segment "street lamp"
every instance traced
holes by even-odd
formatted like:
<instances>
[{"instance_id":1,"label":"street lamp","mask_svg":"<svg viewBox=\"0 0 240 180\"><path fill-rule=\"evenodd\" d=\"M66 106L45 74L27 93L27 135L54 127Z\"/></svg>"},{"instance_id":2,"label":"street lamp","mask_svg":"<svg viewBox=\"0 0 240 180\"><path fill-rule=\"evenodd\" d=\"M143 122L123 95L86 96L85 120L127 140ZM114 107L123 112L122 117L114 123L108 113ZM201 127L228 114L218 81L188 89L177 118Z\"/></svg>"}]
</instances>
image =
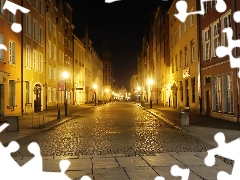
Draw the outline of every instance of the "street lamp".
<instances>
[{"instance_id":1,"label":"street lamp","mask_svg":"<svg viewBox=\"0 0 240 180\"><path fill-rule=\"evenodd\" d=\"M65 112L65 116L69 115L67 113L67 101L66 88L66 81L69 76L68 72L63 72L62 75L63 79L65 79L64 95L64 102Z\"/></svg>"},{"instance_id":2,"label":"street lamp","mask_svg":"<svg viewBox=\"0 0 240 180\"><path fill-rule=\"evenodd\" d=\"M152 108L152 88L153 80L151 79L149 79L148 82L150 86L150 92L151 90L150 95L150 108Z\"/></svg>"},{"instance_id":3,"label":"street lamp","mask_svg":"<svg viewBox=\"0 0 240 180\"><path fill-rule=\"evenodd\" d=\"M96 107L96 93L97 85L95 84L93 85L95 100L94 98L95 104Z\"/></svg>"}]
</instances>

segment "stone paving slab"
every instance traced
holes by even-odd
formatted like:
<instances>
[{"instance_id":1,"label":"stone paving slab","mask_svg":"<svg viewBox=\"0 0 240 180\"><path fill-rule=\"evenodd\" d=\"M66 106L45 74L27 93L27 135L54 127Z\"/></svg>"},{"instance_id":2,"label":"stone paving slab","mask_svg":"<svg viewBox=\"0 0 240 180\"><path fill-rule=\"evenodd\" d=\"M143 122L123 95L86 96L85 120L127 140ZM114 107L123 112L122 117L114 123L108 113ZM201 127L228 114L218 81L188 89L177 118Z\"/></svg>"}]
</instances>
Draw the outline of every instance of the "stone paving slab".
<instances>
[{"instance_id":1,"label":"stone paving slab","mask_svg":"<svg viewBox=\"0 0 240 180\"><path fill-rule=\"evenodd\" d=\"M217 175L219 171L216 166L211 167L203 166L189 166L189 167L191 170L192 171L202 178L208 180L215 180L217 179Z\"/></svg>"},{"instance_id":2,"label":"stone paving slab","mask_svg":"<svg viewBox=\"0 0 240 180\"><path fill-rule=\"evenodd\" d=\"M205 165L203 159L202 159L198 157L193 154L190 154L186 152L187 153L182 152L184 153L173 155L172 154L173 158L175 158L176 159L187 166L196 165L200 166L204 166Z\"/></svg>"},{"instance_id":3,"label":"stone paving slab","mask_svg":"<svg viewBox=\"0 0 240 180\"><path fill-rule=\"evenodd\" d=\"M107 169L108 168L118 168L119 166L119 165L115 158L114 157L110 157L108 158L99 158L95 159L97 158L94 159L93 157L92 161L93 165L93 169L102 168L103 168L103 167Z\"/></svg>"},{"instance_id":4,"label":"stone paving slab","mask_svg":"<svg viewBox=\"0 0 240 180\"><path fill-rule=\"evenodd\" d=\"M164 155L159 154L158 156L142 156L143 159L151 166L164 166L179 165L184 165L181 162L175 159L171 156L167 154L162 154Z\"/></svg>"},{"instance_id":5,"label":"stone paving slab","mask_svg":"<svg viewBox=\"0 0 240 180\"><path fill-rule=\"evenodd\" d=\"M130 180L153 180L159 175L150 167L128 167L124 168Z\"/></svg>"},{"instance_id":6,"label":"stone paving slab","mask_svg":"<svg viewBox=\"0 0 240 180\"><path fill-rule=\"evenodd\" d=\"M148 166L148 164L140 157L142 156L133 156L131 157L116 157L116 158L118 162L121 167L128 167L143 166Z\"/></svg>"},{"instance_id":7,"label":"stone paving slab","mask_svg":"<svg viewBox=\"0 0 240 180\"><path fill-rule=\"evenodd\" d=\"M94 169L93 172L94 180L129 180L123 168L117 167L119 168L115 168L99 169L101 168L97 169Z\"/></svg>"},{"instance_id":8,"label":"stone paving slab","mask_svg":"<svg viewBox=\"0 0 240 180\"><path fill-rule=\"evenodd\" d=\"M81 177L85 175L89 176L92 180L93 180L93 175L91 170L86 170L82 171L66 171L66 173L65 173L70 179L75 180L80 180Z\"/></svg>"},{"instance_id":9,"label":"stone paving slab","mask_svg":"<svg viewBox=\"0 0 240 180\"><path fill-rule=\"evenodd\" d=\"M154 167L154 170L161 176L162 176L167 180L181 180L181 177L178 176L178 177L173 176L170 172L172 166L166 166L164 167ZM190 180L200 180L203 178L201 178L194 173L192 172L190 172L189 179ZM179 166L182 168L186 168L187 167Z\"/></svg>"}]
</instances>

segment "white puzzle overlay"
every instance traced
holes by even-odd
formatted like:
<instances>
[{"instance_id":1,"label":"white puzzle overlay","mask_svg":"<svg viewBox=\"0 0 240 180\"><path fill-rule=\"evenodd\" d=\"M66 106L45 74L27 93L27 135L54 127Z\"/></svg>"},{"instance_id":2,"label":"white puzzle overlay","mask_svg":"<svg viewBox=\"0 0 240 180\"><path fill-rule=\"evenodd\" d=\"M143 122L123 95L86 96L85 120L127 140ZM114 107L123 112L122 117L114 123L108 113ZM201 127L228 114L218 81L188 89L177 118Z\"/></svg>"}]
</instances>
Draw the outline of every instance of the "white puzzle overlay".
<instances>
[{"instance_id":1,"label":"white puzzle overlay","mask_svg":"<svg viewBox=\"0 0 240 180\"><path fill-rule=\"evenodd\" d=\"M22 166L19 166L17 162L11 157L11 153L15 152L19 149L19 145L16 141L11 141L7 147L4 147L0 141L0 179L9 179L13 180L17 179L32 180L32 179L36 180L41 179L50 180L54 179L63 180L68 180L70 179L65 173L70 165L70 161L66 160L61 160L59 164L61 171L59 172L43 172L43 163L39 145L35 142L29 143L28 148L29 152L35 156ZM208 150L208 154L204 161L207 166L213 166L215 163L215 155L217 155L230 159L234 161L233 169L231 174L221 171L218 173L217 178L219 180L236 180L240 178L240 158L239 154L240 146L240 138L228 143L225 143L225 137L223 133L217 133L214 138L217 143L218 143L218 147L210 150ZM231 68L240 68L240 63L239 58L234 58L232 54L232 49L236 47L240 47L240 40L233 40L232 37L233 32L231 28L226 28L222 31L227 34L228 43L228 47L221 46L217 48L216 53L218 57L229 55ZM176 3L176 7L179 13L174 15L182 22L185 21L188 15L195 14L204 14L203 3L210 0L201 0L201 10L197 12L186 12L187 8L187 3L181 0ZM173 165L170 171L173 176L180 176L182 180L188 180L190 172L189 168L183 169L177 165ZM16 4L6 0L3 8L8 10L15 15L17 10L19 10L23 13L28 13L29 10ZM227 9L224 0L217 0L216 9L219 12L223 12ZM22 31L21 24L13 23L11 28L16 34ZM235 22L240 22L240 11L234 13L233 17ZM0 126L0 132L2 132L9 124L5 123ZM90 177L85 175L79 180L91 180ZM116 2L121 0L105 0L105 3L109 3ZM161 176L157 176L154 180L165 180L165 178ZM8 50L4 44L0 44L0 49Z\"/></svg>"}]
</instances>

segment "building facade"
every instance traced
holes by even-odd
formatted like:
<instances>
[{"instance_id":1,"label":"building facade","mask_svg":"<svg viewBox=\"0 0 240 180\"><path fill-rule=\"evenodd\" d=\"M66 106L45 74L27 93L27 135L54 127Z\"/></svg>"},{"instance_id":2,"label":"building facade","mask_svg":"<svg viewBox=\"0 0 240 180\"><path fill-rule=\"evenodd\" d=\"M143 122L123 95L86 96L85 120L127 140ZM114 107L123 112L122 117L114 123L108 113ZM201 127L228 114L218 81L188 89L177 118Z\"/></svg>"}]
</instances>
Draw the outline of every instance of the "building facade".
<instances>
[{"instance_id":1,"label":"building facade","mask_svg":"<svg viewBox=\"0 0 240 180\"><path fill-rule=\"evenodd\" d=\"M22 109L23 113L29 113L41 111L46 109L46 101L47 93L46 88L47 82L45 70L46 70L45 47L45 14L46 16L45 1L43 0L34 0L36 1L29 0L24 1L22 6L30 10L30 12L23 15L22 30L22 37L23 37L21 45L22 51L22 83L23 81L22 89L23 93L22 95L23 101L23 105Z\"/></svg>"},{"instance_id":2,"label":"building facade","mask_svg":"<svg viewBox=\"0 0 240 180\"><path fill-rule=\"evenodd\" d=\"M200 19L200 30L201 28L200 37L202 40L200 44L201 50L200 52L201 56L201 67L202 101L202 114L218 118L220 118L236 122L240 121L239 120L239 108L238 110L239 102L239 87L238 68L231 68L229 58L229 56L227 56L220 58L216 55L216 48L219 46L228 46L228 41L226 33L222 32L223 29L229 27L233 28L233 39L239 39L239 25L236 24L233 19L233 12L240 9L239 3L232 0L225 2L227 6L227 10L222 13L217 12L215 8L217 2L213 1L204 3L205 13ZM236 49L232 52L234 57L239 57L239 53Z\"/></svg>"},{"instance_id":3,"label":"building facade","mask_svg":"<svg viewBox=\"0 0 240 180\"><path fill-rule=\"evenodd\" d=\"M21 59L22 53L21 43L22 39L21 33L16 33L11 29L11 25L16 22L22 24L22 18L23 14L19 12L15 15L11 13L8 9L3 10L5 0L0 0L0 9L1 7L0 16L0 46L1 44L0 51L0 117L12 115L21 115L22 111L22 89L21 87L23 82L22 77L21 69L22 67L22 63ZM14 3L21 5L21 0L16 0Z\"/></svg>"},{"instance_id":4,"label":"building facade","mask_svg":"<svg viewBox=\"0 0 240 180\"><path fill-rule=\"evenodd\" d=\"M184 23L175 18L174 14L177 14L176 5L177 0L174 0L168 12L169 16L169 39L170 41L169 45L170 51L170 75L169 80L170 90L170 98L169 106L175 108L183 109L184 108L188 109L192 112L200 113L200 106L199 99L201 94L200 87L200 64L198 54L198 28L197 16L189 15ZM196 1L187 0L188 7L187 12L193 12L197 10L197 5Z\"/></svg>"}]
</instances>

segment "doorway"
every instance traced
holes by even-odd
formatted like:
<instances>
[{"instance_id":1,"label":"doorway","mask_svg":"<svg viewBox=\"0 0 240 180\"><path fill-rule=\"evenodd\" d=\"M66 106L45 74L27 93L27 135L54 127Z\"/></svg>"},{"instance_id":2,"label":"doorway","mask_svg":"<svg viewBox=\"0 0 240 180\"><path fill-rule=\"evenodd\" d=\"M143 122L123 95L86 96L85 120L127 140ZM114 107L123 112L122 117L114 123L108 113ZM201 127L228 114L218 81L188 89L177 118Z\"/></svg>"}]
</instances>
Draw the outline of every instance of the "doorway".
<instances>
[{"instance_id":1,"label":"doorway","mask_svg":"<svg viewBox=\"0 0 240 180\"><path fill-rule=\"evenodd\" d=\"M40 85L38 84L36 84L34 88L34 111L37 112L41 111L41 105L42 107L41 102L41 90L42 90Z\"/></svg>"},{"instance_id":2,"label":"doorway","mask_svg":"<svg viewBox=\"0 0 240 180\"><path fill-rule=\"evenodd\" d=\"M186 79L185 82L186 96L186 105L185 103L186 107L189 107L189 86L188 79Z\"/></svg>"},{"instance_id":3,"label":"doorway","mask_svg":"<svg viewBox=\"0 0 240 180\"><path fill-rule=\"evenodd\" d=\"M210 116L211 114L211 104L210 103L211 99L210 95L210 91L206 91L206 112L207 116Z\"/></svg>"}]
</instances>

